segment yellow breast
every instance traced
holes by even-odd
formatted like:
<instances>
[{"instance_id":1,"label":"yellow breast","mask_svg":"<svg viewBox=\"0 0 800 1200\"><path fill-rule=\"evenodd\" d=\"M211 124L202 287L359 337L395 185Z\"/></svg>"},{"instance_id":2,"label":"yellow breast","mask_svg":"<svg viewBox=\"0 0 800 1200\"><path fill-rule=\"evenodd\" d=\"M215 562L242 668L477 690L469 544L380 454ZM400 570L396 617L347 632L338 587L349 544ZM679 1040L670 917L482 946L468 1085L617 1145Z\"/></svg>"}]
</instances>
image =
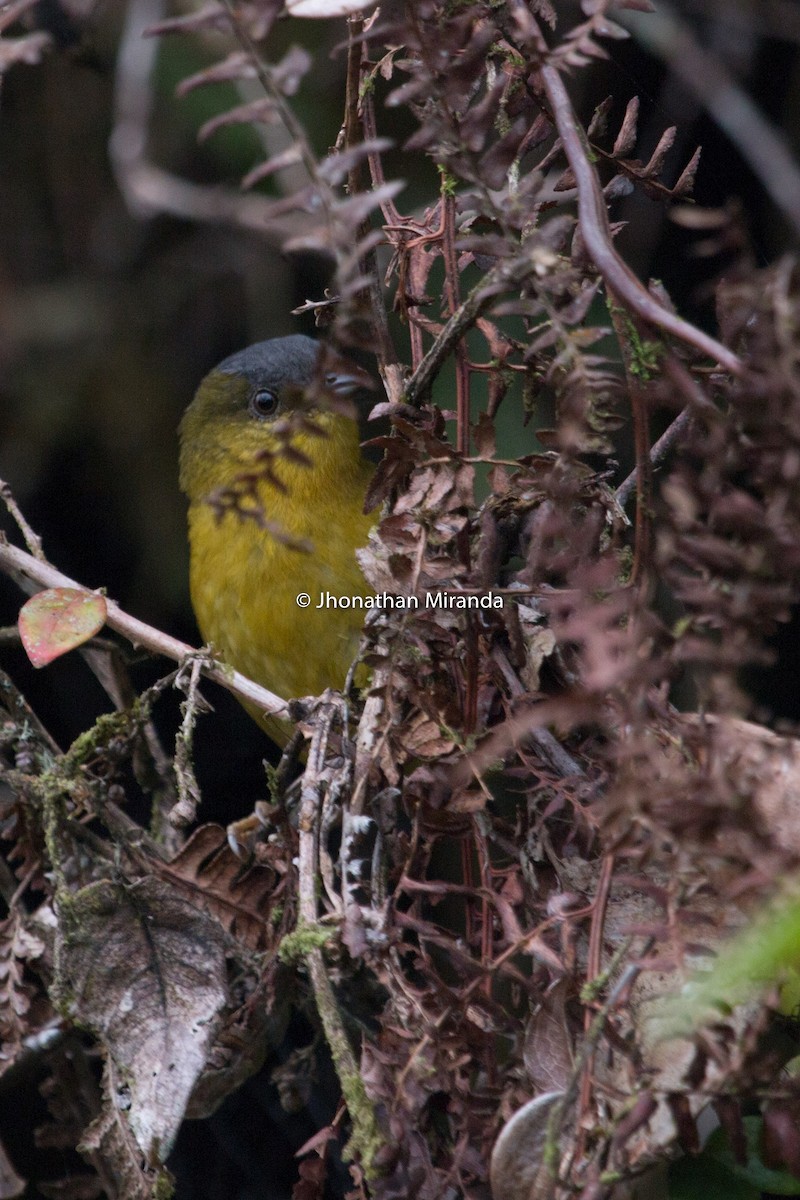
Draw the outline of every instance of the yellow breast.
<instances>
[{"instance_id":1,"label":"yellow breast","mask_svg":"<svg viewBox=\"0 0 800 1200\"><path fill-rule=\"evenodd\" d=\"M362 596L371 592L355 560L355 549L365 545L373 518L363 514L363 501L373 468L361 457L354 422L341 418L327 418L330 436L302 445L313 465L279 463L276 470L287 491L283 492L264 480L258 490L265 517L294 540L311 543L307 553L279 541L254 520L230 511L219 518L205 496L192 499L189 510L192 600L201 633L226 663L286 699L318 694L328 687L341 688L357 652L364 611L326 606L325 595ZM253 714L276 741L286 741L286 730L277 723ZM230 463L230 483L242 469L241 461ZM308 608L296 601L301 592L311 597Z\"/></svg>"}]
</instances>

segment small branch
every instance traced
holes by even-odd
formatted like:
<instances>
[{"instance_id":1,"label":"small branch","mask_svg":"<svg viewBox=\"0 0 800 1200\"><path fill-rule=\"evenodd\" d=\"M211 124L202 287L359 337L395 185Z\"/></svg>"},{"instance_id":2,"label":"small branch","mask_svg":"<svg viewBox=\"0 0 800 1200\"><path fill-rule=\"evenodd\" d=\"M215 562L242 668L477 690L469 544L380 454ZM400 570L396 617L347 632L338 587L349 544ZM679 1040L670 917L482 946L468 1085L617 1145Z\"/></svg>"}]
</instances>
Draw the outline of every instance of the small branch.
<instances>
[{"instance_id":1,"label":"small branch","mask_svg":"<svg viewBox=\"0 0 800 1200\"><path fill-rule=\"evenodd\" d=\"M501 260L470 293L446 324L406 386L404 399L406 403L419 405L423 402L436 376L453 349L468 330L489 307L498 294L509 287L520 284L536 270L538 245L524 243L517 258Z\"/></svg>"},{"instance_id":2,"label":"small branch","mask_svg":"<svg viewBox=\"0 0 800 1200\"><path fill-rule=\"evenodd\" d=\"M667 456L675 444L679 442L690 426L694 415L691 408L687 407L677 416L664 433L654 444L650 451L649 462L652 468L658 466ZM616 490L615 496L621 507L625 506L636 488L638 475L638 470L634 469Z\"/></svg>"},{"instance_id":3,"label":"small branch","mask_svg":"<svg viewBox=\"0 0 800 1200\"><path fill-rule=\"evenodd\" d=\"M381 284L376 253L374 247L367 250L361 265L362 273L369 282L367 288L372 325L377 342L375 353L380 373L390 402L400 401L402 394L402 386L398 368L398 358L392 341ZM349 38L344 127L345 148L349 150L371 135L367 130L367 118L361 110L360 92L366 47L362 35L365 21L359 15L348 18L348 34ZM348 174L347 191L350 197L363 191L363 163L358 161L353 163ZM359 240L365 239L372 229L371 217L365 216L357 235ZM373 156L380 160L378 153Z\"/></svg>"},{"instance_id":4,"label":"small branch","mask_svg":"<svg viewBox=\"0 0 800 1200\"><path fill-rule=\"evenodd\" d=\"M158 48L158 40L145 36L147 29L157 23L164 13L164 0L133 0L128 6L115 68L113 123L109 144L109 157L118 186L131 211L143 218L164 212L186 219L236 227L257 233L279 249L287 237L298 232L297 215L281 218L270 217L271 201L261 196L238 194L229 189L201 185L180 177L154 164L148 157L148 138L154 95L153 75Z\"/></svg>"},{"instance_id":5,"label":"small branch","mask_svg":"<svg viewBox=\"0 0 800 1200\"><path fill-rule=\"evenodd\" d=\"M231 0L220 0L228 16L233 34L250 60L263 90L272 103L290 139L292 145L298 152L304 167L315 188L320 203L325 212L327 221L332 223L332 211L334 199L329 187L320 177L318 163L311 147L303 124L298 120L281 91L274 82L270 68L263 60Z\"/></svg>"},{"instance_id":6,"label":"small branch","mask_svg":"<svg viewBox=\"0 0 800 1200\"><path fill-rule=\"evenodd\" d=\"M197 649L152 627L123 611L114 601L109 599L107 603L107 624L133 644L181 663L198 653ZM290 719L288 706L284 700L241 674L213 661L202 664L202 673L240 698L247 701L265 713L283 720ZM0 544L0 568L12 575L18 573L42 588L64 587L87 591L91 591L61 573L49 563L39 560L2 540Z\"/></svg>"},{"instance_id":7,"label":"small branch","mask_svg":"<svg viewBox=\"0 0 800 1200\"><path fill-rule=\"evenodd\" d=\"M553 1196L558 1178L558 1146L562 1130L585 1069L593 1056L609 1016L619 1000L636 979L642 968L640 962L629 963L611 990L606 1001L596 1014L580 1045L573 1066L572 1074L566 1088L552 1107L548 1116L546 1144L541 1163L531 1191L532 1196L540 1197ZM631 944L631 939L627 939L620 944L611 961L607 973L609 979L627 955Z\"/></svg>"},{"instance_id":8,"label":"small branch","mask_svg":"<svg viewBox=\"0 0 800 1200\"><path fill-rule=\"evenodd\" d=\"M642 284L618 253L613 244L605 199L589 155L584 131L577 118L558 70L551 66L542 66L541 75L552 110L553 118L577 184L580 231L588 252L609 289L615 292L630 310L647 323L663 330L697 349L734 374L741 374L744 368L741 359L721 343L682 319L661 305Z\"/></svg>"},{"instance_id":9,"label":"small branch","mask_svg":"<svg viewBox=\"0 0 800 1200\"><path fill-rule=\"evenodd\" d=\"M652 447L649 454L650 464L654 468L661 464L673 448L683 437L690 427L694 416L701 411L713 406L696 380L685 366L674 354L667 352L661 361L661 368L675 386L681 391L688 402L687 407L682 410ZM617 489L615 494L618 502L623 508L637 484L637 471L635 468Z\"/></svg>"},{"instance_id":10,"label":"small branch","mask_svg":"<svg viewBox=\"0 0 800 1200\"><path fill-rule=\"evenodd\" d=\"M45 561L45 556L42 549L42 541L35 533L25 518L15 500L9 484L5 480L0 480L0 496L18 527L32 556L40 561Z\"/></svg>"},{"instance_id":11,"label":"small branch","mask_svg":"<svg viewBox=\"0 0 800 1200\"><path fill-rule=\"evenodd\" d=\"M195 729L198 713L209 709L199 692L199 681L202 668L202 658L198 656L191 659L188 681L183 670L178 672L175 686L185 690L187 699L181 704L182 722L176 738L174 764L178 798L168 817L170 824L176 829L183 829L195 822L201 795L192 760Z\"/></svg>"},{"instance_id":12,"label":"small branch","mask_svg":"<svg viewBox=\"0 0 800 1200\"><path fill-rule=\"evenodd\" d=\"M369 1171L371 1157L381 1142L373 1108L366 1094L356 1058L346 1033L320 945L312 943L304 954L320 1019L348 1109L353 1130L348 1150L358 1154L364 1167ZM312 737L302 783L299 819L298 891L300 924L310 931L318 928L317 896L320 802L325 782L325 767L328 744L337 709L328 692L316 710Z\"/></svg>"},{"instance_id":13,"label":"small branch","mask_svg":"<svg viewBox=\"0 0 800 1200\"><path fill-rule=\"evenodd\" d=\"M535 747L543 761L560 777L565 778L575 777L579 778L585 775L583 768L576 761L561 745L549 730L542 726L533 728L525 732L525 740ZM526 694L523 686L513 669L504 651L496 646L492 653L492 657L500 669L512 696L518 698L522 697Z\"/></svg>"},{"instance_id":14,"label":"small branch","mask_svg":"<svg viewBox=\"0 0 800 1200\"><path fill-rule=\"evenodd\" d=\"M615 856L610 853L603 856L597 889L592 907L586 974L587 983L593 984L601 977L605 925L615 865ZM588 1108L591 1091L591 1070L594 1059L593 1050L587 1057L583 1072L581 1087L580 1112L585 1112ZM588 1005L584 1011L584 1032L588 1036L591 1026L591 1013Z\"/></svg>"},{"instance_id":15,"label":"small branch","mask_svg":"<svg viewBox=\"0 0 800 1200\"><path fill-rule=\"evenodd\" d=\"M642 325L635 321L619 303L613 292L608 289L608 307L621 355L631 407L634 431L636 499L633 565L631 569L631 582L635 588L641 583L650 560L651 522L652 465L650 455L647 389L641 373L641 364L637 364L632 342L638 337L643 341Z\"/></svg>"}]
</instances>

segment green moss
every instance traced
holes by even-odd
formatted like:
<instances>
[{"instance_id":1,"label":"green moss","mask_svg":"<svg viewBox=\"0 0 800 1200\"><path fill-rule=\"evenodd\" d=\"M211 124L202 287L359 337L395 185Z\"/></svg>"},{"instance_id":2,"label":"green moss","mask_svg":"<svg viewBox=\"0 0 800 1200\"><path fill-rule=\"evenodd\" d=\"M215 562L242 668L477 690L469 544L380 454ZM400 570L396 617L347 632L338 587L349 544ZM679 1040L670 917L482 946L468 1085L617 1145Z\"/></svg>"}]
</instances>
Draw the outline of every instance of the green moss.
<instances>
[{"instance_id":1,"label":"green moss","mask_svg":"<svg viewBox=\"0 0 800 1200\"><path fill-rule=\"evenodd\" d=\"M311 950L323 948L333 937L333 930L306 924L299 924L293 932L286 935L281 941L278 951L278 956L281 962L289 964L307 956Z\"/></svg>"},{"instance_id":2,"label":"green moss","mask_svg":"<svg viewBox=\"0 0 800 1200\"><path fill-rule=\"evenodd\" d=\"M628 345L628 367L630 374L644 382L648 382L657 375L660 361L663 354L663 345L659 342L642 338L630 318L624 313L624 321Z\"/></svg>"},{"instance_id":3,"label":"green moss","mask_svg":"<svg viewBox=\"0 0 800 1200\"><path fill-rule=\"evenodd\" d=\"M283 798L281 792L278 768L269 763L264 764L268 792L271 804L276 805L280 804Z\"/></svg>"},{"instance_id":4,"label":"green moss","mask_svg":"<svg viewBox=\"0 0 800 1200\"><path fill-rule=\"evenodd\" d=\"M76 768L97 755L99 749L109 744L113 739L129 735L132 722L132 711L125 711L102 714L91 728L79 735L71 745L64 759L64 763Z\"/></svg>"},{"instance_id":5,"label":"green moss","mask_svg":"<svg viewBox=\"0 0 800 1200\"><path fill-rule=\"evenodd\" d=\"M362 1077L357 1074L340 1074L339 1079L352 1123L352 1133L344 1152L346 1157L357 1157L368 1181L373 1179L381 1173L375 1164L375 1158L385 1141L378 1126L373 1105L369 1098Z\"/></svg>"},{"instance_id":6,"label":"green moss","mask_svg":"<svg viewBox=\"0 0 800 1200\"><path fill-rule=\"evenodd\" d=\"M437 169L440 176L440 192L443 197L454 197L457 192L457 180L447 169L443 164L437 164Z\"/></svg>"},{"instance_id":7,"label":"green moss","mask_svg":"<svg viewBox=\"0 0 800 1200\"><path fill-rule=\"evenodd\" d=\"M169 1172L165 1170L160 1170L154 1182L152 1194L154 1200L172 1200L175 1191L174 1182Z\"/></svg>"}]
</instances>

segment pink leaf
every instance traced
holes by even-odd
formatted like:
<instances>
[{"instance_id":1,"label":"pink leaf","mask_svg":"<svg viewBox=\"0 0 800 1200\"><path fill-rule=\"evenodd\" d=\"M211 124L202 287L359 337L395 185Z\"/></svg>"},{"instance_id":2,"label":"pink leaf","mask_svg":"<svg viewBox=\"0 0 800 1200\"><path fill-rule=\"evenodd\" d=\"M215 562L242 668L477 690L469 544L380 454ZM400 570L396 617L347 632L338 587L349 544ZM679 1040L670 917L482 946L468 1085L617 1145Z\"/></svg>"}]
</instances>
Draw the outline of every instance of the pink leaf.
<instances>
[{"instance_id":1,"label":"pink leaf","mask_svg":"<svg viewBox=\"0 0 800 1200\"><path fill-rule=\"evenodd\" d=\"M71 588L61 587L42 591L27 601L20 611L18 623L21 640L31 662L37 668L45 666L56 658L85 643L101 629L107 617L107 606L104 597L98 594Z\"/></svg>"}]
</instances>

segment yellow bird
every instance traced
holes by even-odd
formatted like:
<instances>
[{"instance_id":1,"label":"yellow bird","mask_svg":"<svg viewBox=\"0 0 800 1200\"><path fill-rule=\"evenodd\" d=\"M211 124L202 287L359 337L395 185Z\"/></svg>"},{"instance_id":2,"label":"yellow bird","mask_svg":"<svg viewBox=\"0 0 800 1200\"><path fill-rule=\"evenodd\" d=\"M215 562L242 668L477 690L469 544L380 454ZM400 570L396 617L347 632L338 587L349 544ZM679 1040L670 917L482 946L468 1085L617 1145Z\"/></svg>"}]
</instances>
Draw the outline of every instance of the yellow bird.
<instances>
[{"instance_id":1,"label":"yellow bird","mask_svg":"<svg viewBox=\"0 0 800 1200\"><path fill-rule=\"evenodd\" d=\"M318 694L328 687L342 687L357 650L364 615L360 610L319 607L320 597L367 595L371 592L356 562L355 549L365 545L373 519L363 513L364 499L374 468L362 455L356 419L314 403L317 396L346 397L369 383L367 374L310 338L299 335L263 341L229 357L204 379L181 422L180 483L189 500L190 576L191 598L202 636L229 665L286 699ZM208 502L225 489L240 489L249 472L259 473L253 497L264 521ZM277 742L287 741L286 726L248 709ZM297 412L307 413L317 432L293 418ZM307 608L297 602L303 593L310 598ZM266 462L274 479L264 474ZM288 539L276 537L270 526Z\"/></svg>"}]
</instances>

